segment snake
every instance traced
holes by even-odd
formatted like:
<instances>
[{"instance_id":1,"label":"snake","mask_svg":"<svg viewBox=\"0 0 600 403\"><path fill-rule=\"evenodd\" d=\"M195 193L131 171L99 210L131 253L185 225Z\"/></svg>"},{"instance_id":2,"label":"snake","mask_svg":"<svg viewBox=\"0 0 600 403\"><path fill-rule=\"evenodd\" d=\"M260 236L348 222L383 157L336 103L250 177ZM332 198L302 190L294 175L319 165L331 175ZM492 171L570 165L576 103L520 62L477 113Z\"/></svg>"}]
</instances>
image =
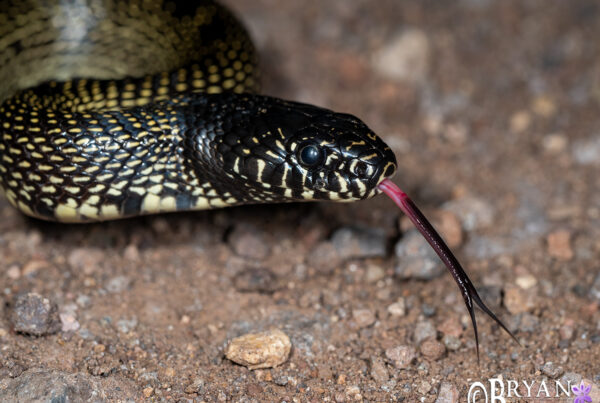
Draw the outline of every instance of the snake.
<instances>
[{"instance_id":1,"label":"snake","mask_svg":"<svg viewBox=\"0 0 600 403\"><path fill-rule=\"evenodd\" d=\"M8 201L25 215L44 220L72 223L96 222L150 214L211 209L239 205L323 200L345 202L368 199L383 192L391 196L421 231L455 277L470 312L477 340L473 301L508 331L482 302L467 275L432 226L407 196L389 181L398 168L394 151L360 119L352 115L261 94L258 53L246 29L229 9L212 0L0 0L0 186Z\"/></svg>"}]
</instances>

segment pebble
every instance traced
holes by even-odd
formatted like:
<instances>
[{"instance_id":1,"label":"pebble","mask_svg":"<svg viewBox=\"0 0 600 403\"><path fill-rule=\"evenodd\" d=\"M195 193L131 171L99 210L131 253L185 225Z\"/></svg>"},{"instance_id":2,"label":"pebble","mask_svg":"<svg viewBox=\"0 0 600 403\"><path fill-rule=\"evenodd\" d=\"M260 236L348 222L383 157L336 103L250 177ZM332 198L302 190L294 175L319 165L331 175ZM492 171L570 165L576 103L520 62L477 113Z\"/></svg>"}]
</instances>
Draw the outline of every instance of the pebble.
<instances>
[{"instance_id":1,"label":"pebble","mask_svg":"<svg viewBox=\"0 0 600 403\"><path fill-rule=\"evenodd\" d=\"M399 369L407 368L412 362L416 357L416 352L415 347L403 345L393 347L385 350L385 354L386 358L390 360L395 367Z\"/></svg>"},{"instance_id":2,"label":"pebble","mask_svg":"<svg viewBox=\"0 0 600 403\"><path fill-rule=\"evenodd\" d=\"M581 139L574 142L572 148L572 155L574 159L578 164L585 165L600 165L600 135L596 135L596 136L585 139Z\"/></svg>"},{"instance_id":3,"label":"pebble","mask_svg":"<svg viewBox=\"0 0 600 403\"><path fill-rule=\"evenodd\" d=\"M129 277L123 276L117 276L112 278L107 281L104 287L109 293L120 293L125 291L130 288L132 281Z\"/></svg>"},{"instance_id":4,"label":"pebble","mask_svg":"<svg viewBox=\"0 0 600 403\"><path fill-rule=\"evenodd\" d=\"M434 216L434 223L436 228L451 249L457 248L463 243L463 233L460 220L453 212L445 210L439 210Z\"/></svg>"},{"instance_id":5,"label":"pebble","mask_svg":"<svg viewBox=\"0 0 600 403\"><path fill-rule=\"evenodd\" d=\"M61 332L72 332L77 331L80 327L80 323L77 321L75 313L71 311L68 312L60 313L59 316L61 323Z\"/></svg>"},{"instance_id":6,"label":"pebble","mask_svg":"<svg viewBox=\"0 0 600 403\"><path fill-rule=\"evenodd\" d=\"M257 260L262 260L269 256L270 252L267 241L263 232L250 225L237 225L230 235L228 240L233 250L237 255Z\"/></svg>"},{"instance_id":7,"label":"pebble","mask_svg":"<svg viewBox=\"0 0 600 403\"><path fill-rule=\"evenodd\" d=\"M525 290L517 286L513 285L508 285L504 287L504 304L510 313L514 315L530 311L535 307L535 294L531 292Z\"/></svg>"},{"instance_id":8,"label":"pebble","mask_svg":"<svg viewBox=\"0 0 600 403\"><path fill-rule=\"evenodd\" d=\"M445 345L438 341L433 339L427 339L421 344L420 349L421 354L427 358L431 360L436 361L443 357L446 351Z\"/></svg>"},{"instance_id":9,"label":"pebble","mask_svg":"<svg viewBox=\"0 0 600 403\"><path fill-rule=\"evenodd\" d=\"M277 290L279 286L276 275L266 268L258 268L248 267L235 275L234 285L237 290L243 292L271 293Z\"/></svg>"},{"instance_id":10,"label":"pebble","mask_svg":"<svg viewBox=\"0 0 600 403\"><path fill-rule=\"evenodd\" d=\"M550 233L547 238L548 250L549 255L558 259L567 261L572 259L574 254L572 249L570 240L571 236L570 232L566 230L557 230L557 231Z\"/></svg>"},{"instance_id":11,"label":"pebble","mask_svg":"<svg viewBox=\"0 0 600 403\"><path fill-rule=\"evenodd\" d=\"M443 204L443 209L455 214L461 222L463 228L467 231L473 231L473 230L490 226L494 221L494 211L492 205L488 202L478 198L472 197L459 198Z\"/></svg>"},{"instance_id":12,"label":"pebble","mask_svg":"<svg viewBox=\"0 0 600 403\"><path fill-rule=\"evenodd\" d=\"M119 332L124 333L128 333L132 331L137 325L138 321L136 317L132 317L131 319L121 319L116 322L116 326Z\"/></svg>"},{"instance_id":13,"label":"pebble","mask_svg":"<svg viewBox=\"0 0 600 403\"><path fill-rule=\"evenodd\" d=\"M373 55L371 59L371 65L375 71L384 77L397 81L404 81L413 84L417 84L423 82L427 76L430 60L430 45L429 40L425 32L418 29L413 28L402 31L386 43L377 51Z\"/></svg>"},{"instance_id":14,"label":"pebble","mask_svg":"<svg viewBox=\"0 0 600 403\"><path fill-rule=\"evenodd\" d=\"M381 280L385 277L385 271L381 266L374 264L369 264L366 269L365 280L369 283L375 283Z\"/></svg>"},{"instance_id":15,"label":"pebble","mask_svg":"<svg viewBox=\"0 0 600 403\"><path fill-rule=\"evenodd\" d=\"M459 318L452 316L449 317L437 327L437 330L445 335L453 336L457 338L461 336L463 332L463 328L460 322Z\"/></svg>"},{"instance_id":16,"label":"pebble","mask_svg":"<svg viewBox=\"0 0 600 403\"><path fill-rule=\"evenodd\" d=\"M564 134L560 133L554 133L545 136L542 141L542 145L545 151L551 154L559 154L563 152L566 148L568 144L568 138Z\"/></svg>"},{"instance_id":17,"label":"pebble","mask_svg":"<svg viewBox=\"0 0 600 403\"><path fill-rule=\"evenodd\" d=\"M434 403L457 403L459 398L459 393L456 387L452 383L448 382L442 382L440 385L438 395Z\"/></svg>"},{"instance_id":18,"label":"pebble","mask_svg":"<svg viewBox=\"0 0 600 403\"><path fill-rule=\"evenodd\" d=\"M437 335L437 332L432 322L430 321L421 321L416 324L413 336L413 338L416 344L419 345L426 339L435 339Z\"/></svg>"},{"instance_id":19,"label":"pebble","mask_svg":"<svg viewBox=\"0 0 600 403\"><path fill-rule=\"evenodd\" d=\"M61 327L56 304L52 302L48 299L36 293L27 293L16 298L11 314L11 322L15 331L26 334L37 336L52 334L58 332Z\"/></svg>"},{"instance_id":20,"label":"pebble","mask_svg":"<svg viewBox=\"0 0 600 403\"><path fill-rule=\"evenodd\" d=\"M535 332L539 329L539 325L540 321L538 317L529 313L523 313L520 319L519 326L519 330L525 332Z\"/></svg>"},{"instance_id":21,"label":"pebble","mask_svg":"<svg viewBox=\"0 0 600 403\"><path fill-rule=\"evenodd\" d=\"M144 397L149 398L153 395L154 391L154 388L150 387L145 387L147 388L144 388L142 392L143 392Z\"/></svg>"},{"instance_id":22,"label":"pebble","mask_svg":"<svg viewBox=\"0 0 600 403\"><path fill-rule=\"evenodd\" d=\"M460 339L454 336L450 335L444 335L442 339L442 341L447 349L448 350L452 351L456 351L461 347L462 343Z\"/></svg>"},{"instance_id":23,"label":"pebble","mask_svg":"<svg viewBox=\"0 0 600 403\"><path fill-rule=\"evenodd\" d=\"M373 379L379 384L383 384L389 380L389 374L386 365L383 360L379 357L372 357L370 361L370 374Z\"/></svg>"},{"instance_id":24,"label":"pebble","mask_svg":"<svg viewBox=\"0 0 600 403\"><path fill-rule=\"evenodd\" d=\"M579 385L579 384L582 380L582 376L579 374L572 372L566 372L560 379L561 384L566 385L570 382L571 385Z\"/></svg>"},{"instance_id":25,"label":"pebble","mask_svg":"<svg viewBox=\"0 0 600 403\"><path fill-rule=\"evenodd\" d=\"M387 310L389 314L395 317L402 317L406 315L406 304L404 298L400 297L395 303L393 303L387 307Z\"/></svg>"},{"instance_id":26,"label":"pebble","mask_svg":"<svg viewBox=\"0 0 600 403\"><path fill-rule=\"evenodd\" d=\"M527 275L522 275L517 277L515 280L515 284L517 285L524 290L527 290L537 285L537 278L529 274L525 274Z\"/></svg>"},{"instance_id":27,"label":"pebble","mask_svg":"<svg viewBox=\"0 0 600 403\"><path fill-rule=\"evenodd\" d=\"M540 95L533 100L532 104L532 108L535 113L543 117L550 117L555 114L557 107L556 103L553 99L546 95Z\"/></svg>"},{"instance_id":28,"label":"pebble","mask_svg":"<svg viewBox=\"0 0 600 403\"><path fill-rule=\"evenodd\" d=\"M376 257L386 257L386 251L387 239L383 230L376 228L343 227L335 231L332 236L331 241L342 259Z\"/></svg>"},{"instance_id":29,"label":"pebble","mask_svg":"<svg viewBox=\"0 0 600 403\"><path fill-rule=\"evenodd\" d=\"M596 277L590 289L588 295L589 293L590 298L600 301L600 272Z\"/></svg>"},{"instance_id":30,"label":"pebble","mask_svg":"<svg viewBox=\"0 0 600 403\"><path fill-rule=\"evenodd\" d=\"M431 390L432 386L429 382L425 381L422 381L417 389L417 391L421 394L425 395L426 394Z\"/></svg>"},{"instance_id":31,"label":"pebble","mask_svg":"<svg viewBox=\"0 0 600 403\"><path fill-rule=\"evenodd\" d=\"M259 333L251 333L235 338L229 342L225 350L225 356L230 360L238 364L245 366L251 370L265 368L270 368L275 367L283 363L287 360L291 350L291 342L288 336L280 330L277 329Z\"/></svg>"},{"instance_id":32,"label":"pebble","mask_svg":"<svg viewBox=\"0 0 600 403\"><path fill-rule=\"evenodd\" d=\"M564 372L564 370L562 366L558 366L556 365L552 362L547 362L541 367L541 371L546 375L553 379L555 379L561 376Z\"/></svg>"},{"instance_id":33,"label":"pebble","mask_svg":"<svg viewBox=\"0 0 600 403\"><path fill-rule=\"evenodd\" d=\"M353 319L356 323L359 328L364 328L369 326L373 324L376 320L374 312L368 309L356 309L352 311Z\"/></svg>"},{"instance_id":34,"label":"pebble","mask_svg":"<svg viewBox=\"0 0 600 403\"><path fill-rule=\"evenodd\" d=\"M435 252L416 229L412 229L407 232L395 246L395 253L398 259L395 269L396 275L402 279L408 279L413 278L421 280L430 280L444 273L444 267Z\"/></svg>"},{"instance_id":35,"label":"pebble","mask_svg":"<svg viewBox=\"0 0 600 403\"><path fill-rule=\"evenodd\" d=\"M308 256L307 261L308 264L319 271L325 273L330 273L341 264L342 260L340 255L337 249L332 242L326 241L320 243L312 250Z\"/></svg>"},{"instance_id":36,"label":"pebble","mask_svg":"<svg viewBox=\"0 0 600 403\"><path fill-rule=\"evenodd\" d=\"M528 129L531 123L531 116L526 110L522 110L514 113L510 118L510 124L509 122L511 132L518 134L522 133Z\"/></svg>"},{"instance_id":37,"label":"pebble","mask_svg":"<svg viewBox=\"0 0 600 403\"><path fill-rule=\"evenodd\" d=\"M567 341L572 339L574 335L574 328L575 322L572 318L569 318L565 319L564 324L560 327L559 332L561 340L567 340Z\"/></svg>"},{"instance_id":38,"label":"pebble","mask_svg":"<svg viewBox=\"0 0 600 403\"><path fill-rule=\"evenodd\" d=\"M74 269L89 275L93 272L98 269L101 262L106 259L106 253L97 248L76 248L71 251L67 259L68 264Z\"/></svg>"}]
</instances>

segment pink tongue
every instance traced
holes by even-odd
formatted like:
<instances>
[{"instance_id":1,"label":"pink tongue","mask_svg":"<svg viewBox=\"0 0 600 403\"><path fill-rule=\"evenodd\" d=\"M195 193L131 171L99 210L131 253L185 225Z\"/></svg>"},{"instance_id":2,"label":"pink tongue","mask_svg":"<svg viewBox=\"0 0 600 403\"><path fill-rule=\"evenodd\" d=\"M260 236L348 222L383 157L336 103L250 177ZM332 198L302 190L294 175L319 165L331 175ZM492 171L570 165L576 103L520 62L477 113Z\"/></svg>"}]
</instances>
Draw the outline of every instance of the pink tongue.
<instances>
[{"instance_id":1,"label":"pink tongue","mask_svg":"<svg viewBox=\"0 0 600 403\"><path fill-rule=\"evenodd\" d=\"M460 289L471 318L475 335L478 360L479 356L478 335L476 321L473 306L473 301L487 314L507 332L513 339L519 343L516 338L496 316L483 302L479 296L475 288L462 267L447 245L431 224L408 196L389 179L384 179L377 187L388 195L409 218L438 255L452 275Z\"/></svg>"}]
</instances>

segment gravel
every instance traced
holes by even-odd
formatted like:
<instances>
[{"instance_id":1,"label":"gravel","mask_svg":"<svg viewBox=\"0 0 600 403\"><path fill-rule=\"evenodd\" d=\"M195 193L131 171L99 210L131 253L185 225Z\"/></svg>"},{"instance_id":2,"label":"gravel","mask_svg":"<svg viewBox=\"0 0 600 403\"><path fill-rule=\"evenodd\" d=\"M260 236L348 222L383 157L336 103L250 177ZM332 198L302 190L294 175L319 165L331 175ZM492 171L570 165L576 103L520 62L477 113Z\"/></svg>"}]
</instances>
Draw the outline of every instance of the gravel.
<instances>
[{"instance_id":1,"label":"gravel","mask_svg":"<svg viewBox=\"0 0 600 403\"><path fill-rule=\"evenodd\" d=\"M266 268L257 268L249 267L236 274L234 278L234 285L237 290L243 292L272 293L278 289L280 285L278 283L276 275Z\"/></svg>"},{"instance_id":2,"label":"gravel","mask_svg":"<svg viewBox=\"0 0 600 403\"><path fill-rule=\"evenodd\" d=\"M459 393L456 387L452 383L448 382L442 382L440 385L438 395L434 403L457 403L459 399Z\"/></svg>"}]
</instances>

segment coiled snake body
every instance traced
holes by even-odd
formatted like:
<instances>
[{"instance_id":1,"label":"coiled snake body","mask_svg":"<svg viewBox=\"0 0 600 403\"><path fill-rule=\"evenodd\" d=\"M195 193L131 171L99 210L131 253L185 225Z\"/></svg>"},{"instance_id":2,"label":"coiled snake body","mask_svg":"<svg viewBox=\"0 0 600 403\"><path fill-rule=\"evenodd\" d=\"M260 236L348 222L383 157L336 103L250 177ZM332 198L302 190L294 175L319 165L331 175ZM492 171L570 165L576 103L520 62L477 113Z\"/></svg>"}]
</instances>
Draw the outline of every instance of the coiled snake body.
<instances>
[{"instance_id":1,"label":"coiled snake body","mask_svg":"<svg viewBox=\"0 0 600 403\"><path fill-rule=\"evenodd\" d=\"M110 0L21 1L0 1L0 183L10 203L26 214L43 219L70 222L98 221L152 213L212 208L232 205L320 199L347 201L368 198L380 192L376 185L395 172L396 162L392 151L357 118L312 106L259 95L255 50L244 28L228 10L212 1Z\"/></svg>"}]
</instances>

